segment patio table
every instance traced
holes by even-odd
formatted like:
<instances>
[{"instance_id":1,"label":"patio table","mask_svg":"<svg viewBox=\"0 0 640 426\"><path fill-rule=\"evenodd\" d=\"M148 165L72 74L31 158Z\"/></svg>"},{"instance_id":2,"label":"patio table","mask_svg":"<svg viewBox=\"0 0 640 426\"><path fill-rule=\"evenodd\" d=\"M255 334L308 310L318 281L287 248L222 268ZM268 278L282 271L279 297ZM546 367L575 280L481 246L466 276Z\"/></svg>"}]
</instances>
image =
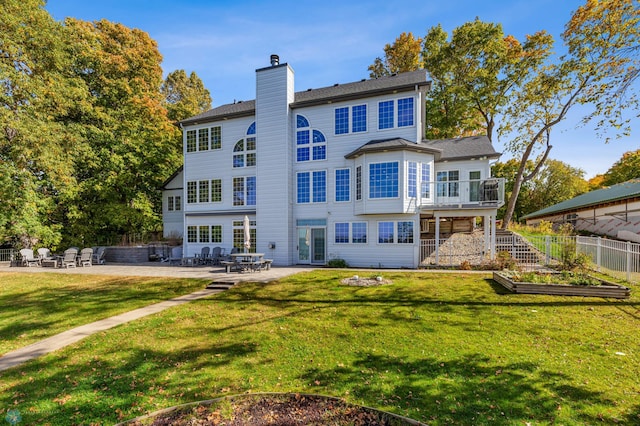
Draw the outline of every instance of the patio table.
<instances>
[{"instance_id":1,"label":"patio table","mask_svg":"<svg viewBox=\"0 0 640 426\"><path fill-rule=\"evenodd\" d=\"M44 267L49 267L58 268L63 256L59 255L53 255L52 257L46 258L41 259L41 266Z\"/></svg>"},{"instance_id":2,"label":"patio table","mask_svg":"<svg viewBox=\"0 0 640 426\"><path fill-rule=\"evenodd\" d=\"M196 257L183 257L181 261L182 265L185 266L195 266L198 262Z\"/></svg>"},{"instance_id":3,"label":"patio table","mask_svg":"<svg viewBox=\"0 0 640 426\"><path fill-rule=\"evenodd\" d=\"M239 268L235 268L242 272L247 272L260 271L264 262L264 253L234 253L229 255L234 263Z\"/></svg>"}]
</instances>

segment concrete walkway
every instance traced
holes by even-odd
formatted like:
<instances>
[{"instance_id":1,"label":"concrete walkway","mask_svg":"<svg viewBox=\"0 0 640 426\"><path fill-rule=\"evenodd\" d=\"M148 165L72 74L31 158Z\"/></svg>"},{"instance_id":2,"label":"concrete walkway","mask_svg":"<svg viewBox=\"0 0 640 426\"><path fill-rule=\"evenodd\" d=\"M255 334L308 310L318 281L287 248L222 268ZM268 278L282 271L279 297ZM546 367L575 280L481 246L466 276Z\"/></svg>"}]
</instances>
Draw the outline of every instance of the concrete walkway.
<instances>
[{"instance_id":1,"label":"concrete walkway","mask_svg":"<svg viewBox=\"0 0 640 426\"><path fill-rule=\"evenodd\" d=\"M0 358L0 371L3 371L76 342L88 336L143 317L160 312L166 309L222 292L238 282L267 282L303 271L312 269L295 267L287 268L278 268L274 267L267 271L252 273L225 273L224 269L218 270L207 267L178 267L168 266L158 263L134 264L102 265L84 268L59 269L35 267L0 267L0 273L38 273L43 272L130 276L148 276L174 278L210 278L212 281L208 288L186 295L171 299L78 327L72 329L8 353Z\"/></svg>"}]
</instances>

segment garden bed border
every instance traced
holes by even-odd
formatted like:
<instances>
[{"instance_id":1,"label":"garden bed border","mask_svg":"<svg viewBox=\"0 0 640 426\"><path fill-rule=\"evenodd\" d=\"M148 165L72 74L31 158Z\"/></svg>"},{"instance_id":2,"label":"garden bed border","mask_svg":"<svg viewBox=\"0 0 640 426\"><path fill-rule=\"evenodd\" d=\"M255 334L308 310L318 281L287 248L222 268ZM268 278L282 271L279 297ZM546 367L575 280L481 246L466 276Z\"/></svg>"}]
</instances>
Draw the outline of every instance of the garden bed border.
<instances>
[{"instance_id":1,"label":"garden bed border","mask_svg":"<svg viewBox=\"0 0 640 426\"><path fill-rule=\"evenodd\" d=\"M598 286L559 284L545 284L518 282L512 280L504 274L500 272L493 272L493 280L507 289L515 293L522 294L538 294L568 296L599 297L607 298L626 299L630 297L631 290L627 287L613 283L604 280L600 280L602 284Z\"/></svg>"},{"instance_id":2,"label":"garden bed border","mask_svg":"<svg viewBox=\"0 0 640 426\"><path fill-rule=\"evenodd\" d=\"M359 407L367 411L376 412L382 415L395 424L401 425L426 426L426 424L414 419L386 411L370 407L347 402L345 399L337 397L318 394L297 392L257 392L255 393L249 393L223 396L213 399L191 402L166 408L116 424L115 426L127 426L138 422L150 420L160 416L189 408L194 408L200 406L211 406L225 400L230 401L252 398L252 399L275 397L289 397L297 395L305 397L310 397L336 401L349 406Z\"/></svg>"}]
</instances>

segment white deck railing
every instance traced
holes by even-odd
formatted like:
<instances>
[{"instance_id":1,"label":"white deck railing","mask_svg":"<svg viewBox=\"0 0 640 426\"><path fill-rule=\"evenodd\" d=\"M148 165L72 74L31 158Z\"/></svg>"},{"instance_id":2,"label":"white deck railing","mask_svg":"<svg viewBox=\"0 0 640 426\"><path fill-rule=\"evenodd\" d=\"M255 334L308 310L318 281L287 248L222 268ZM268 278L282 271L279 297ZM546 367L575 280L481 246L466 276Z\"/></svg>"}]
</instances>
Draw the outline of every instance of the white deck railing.
<instances>
[{"instance_id":1,"label":"white deck railing","mask_svg":"<svg viewBox=\"0 0 640 426\"><path fill-rule=\"evenodd\" d=\"M523 237L519 235L498 236L496 240L496 253L506 251L515 259L522 268L526 269L552 265L561 263L563 255L569 250L576 253L583 253L589 256L592 269L633 282L640 282L640 244L597 237L567 236L541 236ZM459 266L464 260L472 264L480 264L489 260L484 238L470 237L464 240L463 244L459 244L453 239L440 239L437 266ZM434 253L435 249L435 239L421 240L421 264L425 266L436 265Z\"/></svg>"},{"instance_id":2,"label":"white deck railing","mask_svg":"<svg viewBox=\"0 0 640 426\"><path fill-rule=\"evenodd\" d=\"M481 180L422 182L419 196L417 197L417 205L424 207L442 207L440 208L455 206L461 208L494 207L499 207L504 204L505 182L504 178L490 178Z\"/></svg>"}]
</instances>

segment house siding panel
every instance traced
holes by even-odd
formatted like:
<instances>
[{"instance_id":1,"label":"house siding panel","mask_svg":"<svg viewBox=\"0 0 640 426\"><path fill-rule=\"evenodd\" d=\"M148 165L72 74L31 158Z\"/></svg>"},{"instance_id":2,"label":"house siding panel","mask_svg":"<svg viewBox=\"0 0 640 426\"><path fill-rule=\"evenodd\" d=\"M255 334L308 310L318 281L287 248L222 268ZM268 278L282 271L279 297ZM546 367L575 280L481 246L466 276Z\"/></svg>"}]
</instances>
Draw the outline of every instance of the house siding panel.
<instances>
[{"instance_id":1,"label":"house siding panel","mask_svg":"<svg viewBox=\"0 0 640 426\"><path fill-rule=\"evenodd\" d=\"M293 262L293 248L291 235L293 234L292 217L290 206L292 194L291 162L292 156L290 117L291 113L289 105L294 100L293 71L285 64L257 71L256 104L256 123L258 144L257 149L258 164L257 195L257 227L258 251L267 253L274 261L275 265L282 264L287 265ZM268 248L268 243L275 243L277 249L273 250Z\"/></svg>"},{"instance_id":2,"label":"house siding panel","mask_svg":"<svg viewBox=\"0 0 640 426\"><path fill-rule=\"evenodd\" d=\"M380 215L360 217L355 218L347 212L342 215L332 213L331 217L327 224L328 258L333 259L337 258L344 259L350 266L357 267L386 268L416 268L419 262L418 258L420 241L419 224L419 215ZM414 221L414 242L406 244L378 244L378 223L387 221L395 222L402 221ZM335 223L341 222L365 222L367 226L367 243L335 243Z\"/></svg>"}]
</instances>

